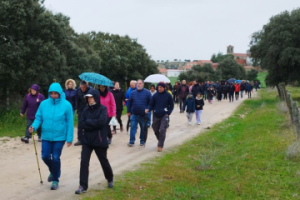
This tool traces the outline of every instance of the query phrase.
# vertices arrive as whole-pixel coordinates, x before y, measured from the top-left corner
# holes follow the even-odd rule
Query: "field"
[[[231,117],[215,126],[201,135],[177,148],[172,152],[143,164],[137,170],[128,172],[116,179],[114,190],[93,191],[94,197],[85,197],[84,199],[203,199],[299,199],[300,173],[299,159],[287,159],[286,154],[287,147],[295,140],[295,136],[289,127],[284,113],[278,110],[278,100],[276,91],[262,88],[259,99],[246,100]]]

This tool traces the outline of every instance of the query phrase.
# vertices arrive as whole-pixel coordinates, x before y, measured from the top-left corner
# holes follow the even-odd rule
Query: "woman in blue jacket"
[[[186,114],[188,121],[189,124],[191,125],[193,115],[195,112],[195,100],[192,93],[189,93],[189,94],[187,98],[184,103],[183,110],[184,112],[186,107]]]
[[[48,182],[52,182],[51,190],[55,190],[58,189],[58,184],[60,175],[61,167],[60,158],[63,146],[67,141],[67,147],[71,146],[73,139],[73,110],[71,104],[65,99],[65,95],[61,87],[58,83],[52,83],[48,91],[48,99],[43,101],[40,106],[36,114],[35,119],[33,123],[29,129],[29,132],[32,133],[36,130],[42,125],[42,158],[45,163],[49,168],[50,174],[48,178]]]

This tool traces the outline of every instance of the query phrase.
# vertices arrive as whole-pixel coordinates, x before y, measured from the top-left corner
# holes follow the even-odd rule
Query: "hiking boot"
[[[82,186],[78,186],[80,187],[75,191],[75,194],[81,194],[86,192],[86,191]]]
[[[145,144],[143,143],[141,143],[140,146],[145,146]]]
[[[51,173],[50,174],[48,177],[48,182],[52,182],[53,181],[53,177]]]
[[[112,181],[110,182],[108,182],[108,188],[113,188],[114,184],[114,182]]]
[[[129,143],[127,144],[129,147],[133,147],[135,145],[130,143]]]
[[[120,126],[120,132],[123,132],[123,126]]]
[[[158,147],[157,151],[160,152],[162,152],[162,147]]]
[[[112,139],[107,138],[108,145],[109,144],[111,144],[112,140]]]
[[[78,146],[82,145],[81,141],[78,140],[74,145],[74,146]]]
[[[21,137],[21,141],[25,143],[29,143],[29,139],[27,137],[23,137],[22,139]]]
[[[53,181],[51,186],[51,190],[56,190],[60,187],[59,186],[57,181]]]

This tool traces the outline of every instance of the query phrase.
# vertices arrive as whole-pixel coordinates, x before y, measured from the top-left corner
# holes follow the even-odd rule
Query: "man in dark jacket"
[[[180,106],[180,113],[181,113],[185,112],[183,110],[183,105],[185,101],[187,96],[188,96],[189,92],[189,88],[186,84],[186,82],[187,81],[183,80],[181,85],[179,87],[177,93],[177,97],[179,98]]]
[[[202,96],[204,93],[202,87],[199,82],[198,84],[196,81],[194,81],[194,85],[193,85],[191,93],[192,92],[193,93],[193,97],[196,98],[196,96],[199,92]]]
[[[144,84],[143,80],[138,80],[137,83],[137,89],[133,91],[132,92],[128,101],[128,105],[127,109],[128,117],[130,117],[131,122],[130,135],[130,140],[128,144],[129,148],[133,146],[135,141],[135,136],[137,129],[137,124],[139,123],[141,129],[140,132],[140,146],[144,146],[144,129],[146,125],[145,115],[148,114],[149,105],[151,100],[151,94],[149,90],[144,89]]]
[[[80,87],[81,88],[77,89],[76,96],[77,112],[77,116],[79,120],[82,112],[86,106],[87,104],[85,99],[85,95],[90,91],[88,90],[92,90],[93,89],[89,87],[87,82],[85,81],[81,81],[80,83]],[[78,127],[78,138],[77,136],[78,141],[73,145],[77,146],[81,145],[82,133],[82,132]]]
[[[217,93],[217,97],[218,101],[221,101],[222,99],[223,87],[220,83],[219,85],[217,85],[216,89]]]
[[[229,88],[229,86],[226,81],[225,84],[223,87],[223,91],[224,99],[228,100],[227,99]]]
[[[123,91],[119,86],[119,82],[115,82],[114,85],[114,90],[113,88],[112,93],[114,97],[116,105],[116,120],[117,118],[119,125],[120,123],[120,130],[122,133],[123,129],[123,126],[121,118],[123,110],[123,102],[125,102],[125,95]],[[116,134],[116,126],[113,127],[115,132]]]
[[[246,87],[244,82],[242,82],[240,86],[241,98],[243,98],[244,90],[245,92]]]
[[[166,135],[166,129],[168,128],[169,124],[169,117],[171,114],[174,108],[174,102],[171,95],[165,89],[166,87],[164,83],[158,83],[158,92],[153,95],[149,108],[149,111],[153,110],[153,122],[152,127],[158,141],[158,152],[161,152],[164,146],[164,143]]]
[[[108,142],[107,139],[107,125],[106,123],[108,119],[107,108],[100,104],[100,98],[99,93],[95,90],[90,90],[85,96],[86,100],[88,104],[83,110],[80,116],[78,128],[82,130],[84,134],[82,138],[82,150],[81,154],[80,177],[80,185],[78,189],[75,193],[78,194],[84,193],[88,188],[89,167],[89,163],[91,154],[94,150],[101,164],[104,174],[104,175],[108,182],[108,187],[111,188],[113,187],[113,172],[107,157]]]
[[[231,102],[235,101],[234,100],[233,96],[235,91],[235,85],[234,87],[233,83],[230,83],[228,92],[229,94],[229,102],[233,101]]]

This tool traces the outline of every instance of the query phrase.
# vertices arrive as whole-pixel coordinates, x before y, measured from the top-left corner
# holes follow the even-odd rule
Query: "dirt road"
[[[46,182],[49,174],[47,167],[40,158],[41,146],[39,142],[37,147],[44,184],[40,185],[35,155],[32,141],[28,144],[22,143],[19,138],[1,138],[0,145],[0,177],[1,199],[5,200],[22,199],[79,199],[74,193],[79,184],[80,155],[81,147],[72,146],[68,148],[64,147],[61,158],[62,167],[62,174],[60,180],[60,189],[56,191],[50,191],[50,183]],[[204,131],[206,127],[211,126],[230,116],[237,107],[245,99],[245,98],[230,104],[228,101],[216,102],[209,104],[206,100],[202,116],[202,121],[201,125],[197,125],[194,117],[192,125],[188,125],[185,114],[180,114],[177,105],[170,119],[170,127],[167,131],[167,135],[165,143],[165,147],[162,154],[157,152],[157,141],[151,128],[150,130],[146,147],[139,147],[139,140],[134,147],[128,147],[127,144],[129,140],[129,134],[125,131],[114,136],[108,152],[108,156],[115,175],[120,174],[125,171],[134,169],[139,164],[156,156],[160,156],[172,148],[179,145]],[[93,153],[90,163],[90,175],[89,179],[90,189],[98,189],[107,187],[101,167],[94,153]],[[123,123],[126,124],[127,116],[123,116]],[[76,140],[76,135],[75,131],[74,137]],[[9,141],[2,141],[8,139]]]

